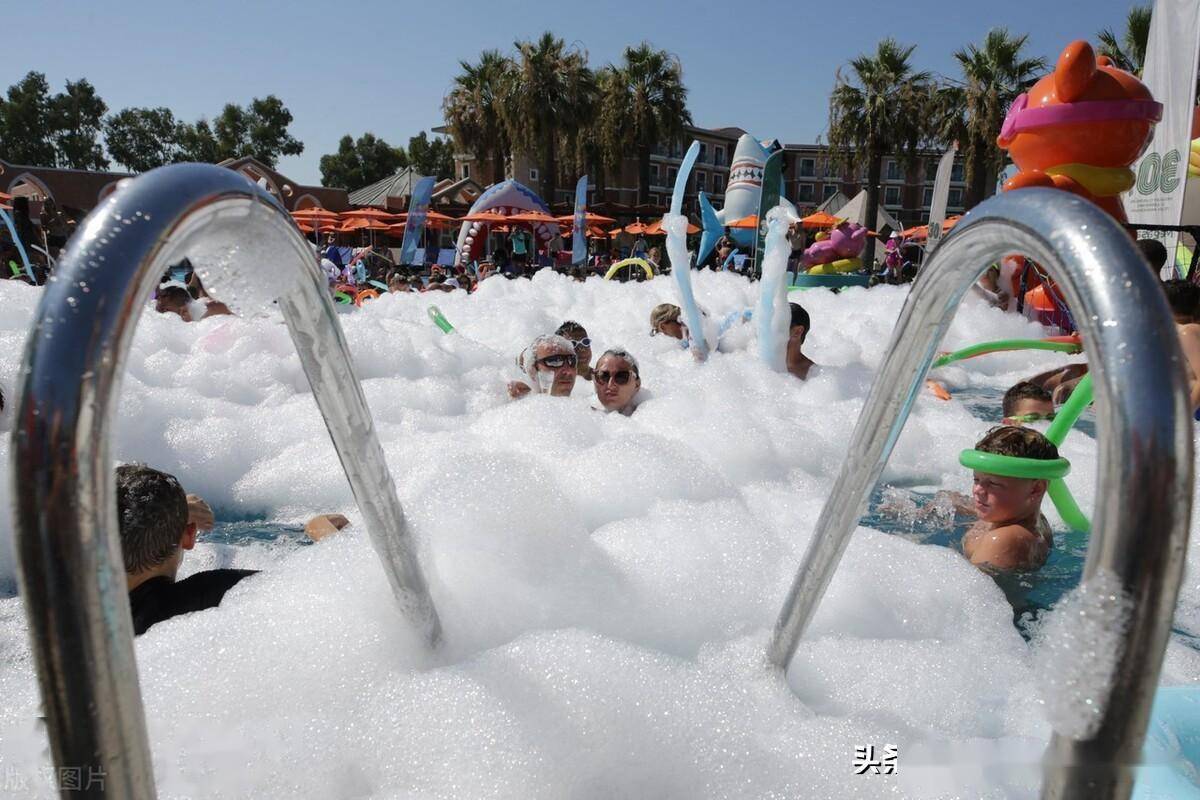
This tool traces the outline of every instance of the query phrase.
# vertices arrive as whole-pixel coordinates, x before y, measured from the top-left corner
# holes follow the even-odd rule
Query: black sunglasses
[[[600,384],[606,384],[613,380],[620,386],[627,385],[634,374],[631,370],[624,369],[616,371],[601,371],[593,372],[593,379]]]
[[[554,369],[558,369],[567,366],[575,367],[578,363],[575,355],[556,354],[537,359],[536,363]]]

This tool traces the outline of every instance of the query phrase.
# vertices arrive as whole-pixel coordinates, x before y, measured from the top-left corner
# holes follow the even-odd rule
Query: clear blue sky
[[[1068,40],[1094,37],[1104,26],[1122,31],[1128,0],[1090,0],[1086,3],[960,0],[953,2],[708,2],[507,2],[473,0],[381,2],[294,0],[286,3],[158,0],[99,2],[36,0],[2,4],[9,44],[0,72],[0,87],[7,87],[32,69],[45,72],[55,92],[68,80],[86,76],[113,110],[129,106],[167,106],[185,120],[217,114],[225,102],[248,103],[253,97],[276,93],[294,114],[293,134],[306,144],[304,154],[281,160],[280,171],[303,183],[319,183],[319,157],[335,150],[340,136],[370,131],[396,145],[441,122],[441,101],[462,59],[474,60],[484,48],[511,51],[513,41],[549,30],[587,50],[593,67],[617,60],[624,46],[644,39],[681,57],[693,118],[702,126],[739,125],[761,138],[776,137],[788,142],[812,142],[826,127],[828,94],[838,67],[888,34],[915,45],[917,67],[956,77],[951,52],[999,25],[1030,35],[1031,52],[1053,58]]]

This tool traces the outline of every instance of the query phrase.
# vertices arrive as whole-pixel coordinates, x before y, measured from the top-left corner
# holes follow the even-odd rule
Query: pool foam
[[[345,512],[357,526],[314,547],[198,545],[184,571],[218,565],[265,569],[233,590],[220,608],[158,625],[136,643],[160,795],[215,797],[797,797],[934,797],[952,773],[954,790],[971,797],[1034,797],[1037,781],[1014,778],[997,790],[993,772],[924,766],[909,777],[853,774],[856,747],[898,745],[900,771],[921,753],[1034,750],[1051,732],[1037,698],[1038,672],[999,588],[954,552],[860,527],[785,681],[765,665],[768,635],[834,479],[905,294],[903,287],[800,294],[815,323],[805,350],[828,370],[804,384],[758,363],[752,339],[698,367],[674,340],[648,336],[649,308],[675,299],[672,281],[620,284],[539,274],[533,281],[488,280],[473,294],[438,294],[435,300],[460,333],[444,336],[424,315],[431,296],[388,296],[340,317],[444,623],[446,646],[426,654],[397,613],[280,317],[213,318],[192,324],[147,312],[134,338],[116,421],[113,455],[171,471],[227,518],[296,522],[321,512]],[[591,388],[581,380],[571,398],[506,399],[503,382],[520,377],[511,360],[532,338],[572,318],[587,326],[595,352],[622,343],[637,356],[651,398],[630,418],[595,413]],[[50,796],[38,773],[48,758],[19,598],[0,599],[0,765],[29,786],[15,797]],[[956,456],[993,422],[923,393],[883,477],[900,484],[967,488]],[[11,386],[38,290],[0,281],[0,385]],[[1058,355],[1000,354],[942,371],[950,386],[1000,386],[1068,359]],[[1038,326],[969,301],[952,324],[944,349],[992,339],[1043,335]],[[698,301],[715,317],[753,304],[755,287],[731,275],[695,274]],[[1085,509],[1093,500],[1095,441],[1072,435],[1066,451],[1076,464],[1072,487]],[[1178,625],[1200,632],[1200,596],[1193,547]],[[1166,678],[1200,677],[1195,652],[1173,641]],[[0,520],[0,578],[12,591],[11,519]],[[8,493],[8,438],[0,441],[0,493]]]

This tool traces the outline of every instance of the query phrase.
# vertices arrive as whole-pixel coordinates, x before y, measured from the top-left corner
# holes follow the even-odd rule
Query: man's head
[[[1055,409],[1051,393],[1038,384],[1027,381],[1021,381],[1008,389],[1003,398],[1002,409],[1006,424],[1033,421],[1038,418],[1053,419]]]
[[[182,550],[192,549],[195,543],[196,527],[188,521],[188,506],[185,492],[174,476],[140,464],[128,464],[116,468],[117,502],[119,530],[126,574],[132,577],[164,566],[173,574],[178,567]]]
[[[190,293],[181,286],[172,285],[158,288],[156,302],[156,310],[160,313],[176,313],[185,321],[191,321],[189,306],[192,300]]]
[[[681,307],[668,303],[664,303],[656,306],[650,313],[651,335],[660,333],[676,339],[684,339],[684,330],[681,320]]]
[[[593,381],[598,399],[606,411],[618,411],[628,406],[641,387],[640,376],[637,360],[624,349],[614,348],[605,351],[599,358],[593,371]]]
[[[790,311],[790,315],[789,336],[788,340],[789,344],[803,344],[811,327],[810,317],[807,311],[797,303],[789,303]]]
[[[590,347],[591,341],[585,328],[578,322],[569,320],[562,323],[554,333],[571,341],[575,349],[579,364],[587,365],[591,363],[592,352]]]
[[[1048,486],[1048,480],[1007,477],[976,471],[974,475],[973,499],[978,518],[986,522],[1002,524],[1024,519],[1037,513]],[[1034,429],[1010,426],[992,428],[976,445],[975,449],[992,454],[1050,461],[1059,457],[1056,446]]]
[[[1157,239],[1137,239],[1136,245],[1149,264],[1154,269],[1156,274],[1166,264],[1168,255],[1165,247],[1161,241]]]
[[[1185,280],[1175,279],[1163,282],[1163,290],[1176,322],[1194,322],[1200,309],[1200,287]]]
[[[569,396],[573,388],[577,377],[577,359],[573,342],[558,335],[544,335],[536,338],[526,350],[522,357],[521,362],[526,372],[534,382],[537,391],[555,396]]]

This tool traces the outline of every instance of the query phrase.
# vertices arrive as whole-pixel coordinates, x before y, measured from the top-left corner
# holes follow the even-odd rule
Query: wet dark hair
[[[975,446],[976,450],[994,454],[1044,460],[1059,458],[1058,448],[1041,433],[1033,429],[1013,426],[1000,426],[991,429]]]
[[[157,291],[157,299],[166,301],[170,304],[178,304],[187,305],[193,299],[190,293],[185,289],[179,286],[169,286],[165,287],[160,287]]]
[[[1020,400],[1029,399],[1047,402],[1052,400],[1051,393],[1038,384],[1028,381],[1021,381],[1008,389],[1003,398],[1002,405],[1002,411],[1005,416],[1010,416]]]
[[[126,573],[133,574],[158,566],[167,560],[178,548],[188,520],[187,496],[175,477],[142,464],[121,465],[116,469],[117,505],[120,537]]]
[[[1200,307],[1200,287],[1185,280],[1175,279],[1162,282],[1162,286],[1168,303],[1174,316],[1195,317]]]
[[[793,328],[799,326],[803,326],[806,330],[804,336],[801,340],[802,343],[811,329],[811,324],[810,317],[807,311],[797,303],[789,303],[791,315],[790,325],[789,328]]]
[[[578,335],[581,337],[588,337],[586,329],[579,323],[572,320],[565,321],[556,329],[555,334],[569,338],[571,335]]]
[[[1161,241],[1157,239],[1144,238],[1136,240],[1136,245],[1142,254],[1153,268],[1157,271],[1163,267],[1167,261],[1168,255],[1165,247]]]

